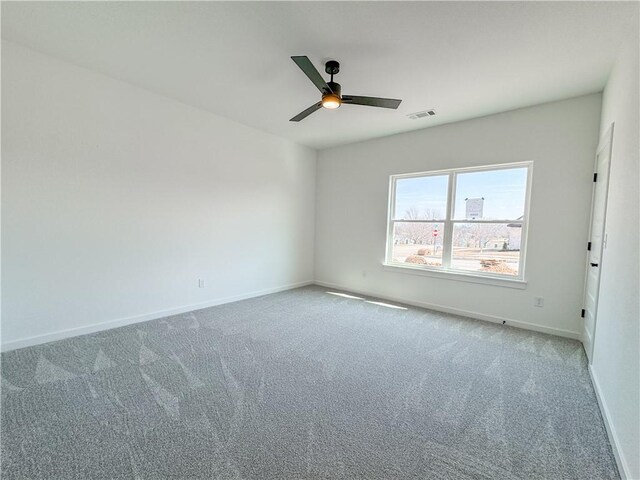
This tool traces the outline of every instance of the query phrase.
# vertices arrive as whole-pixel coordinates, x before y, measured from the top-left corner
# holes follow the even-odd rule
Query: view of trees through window
[[[525,226],[525,213],[528,183],[529,164],[518,164],[504,167],[486,168],[471,170],[453,170],[431,174],[422,174],[392,177],[393,194],[390,223],[390,236],[387,263],[446,270],[467,271],[483,274],[519,277],[521,268],[522,232]]]

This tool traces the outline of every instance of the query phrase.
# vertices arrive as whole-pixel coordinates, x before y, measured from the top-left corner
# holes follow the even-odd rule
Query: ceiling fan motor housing
[[[326,92],[329,93],[333,92],[333,94],[339,97],[341,97],[341,85],[337,83],[333,82],[327,82],[327,84],[331,90],[331,92]]]

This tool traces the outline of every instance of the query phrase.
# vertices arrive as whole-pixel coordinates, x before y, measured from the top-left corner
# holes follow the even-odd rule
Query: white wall
[[[598,141],[601,95],[595,94],[572,99],[321,151],[318,158],[316,248],[316,279],[323,283],[356,291],[419,304],[430,304],[446,310],[470,312],[473,316],[496,320],[503,317],[509,322],[522,322],[532,328],[578,338],[592,183],[594,156]],[[527,288],[522,290],[393,272],[384,269],[389,175],[394,174],[524,161],[534,161],[529,236],[526,271]],[[533,296],[544,296],[544,308],[533,307]]]
[[[606,226],[607,242],[602,261],[600,292],[595,335],[592,374],[611,429],[610,433],[617,445],[620,463],[628,478],[640,479],[640,335],[639,226],[639,175],[640,151],[639,93],[638,28],[617,61],[604,91],[601,128],[602,135],[611,123],[615,121],[611,165]]]
[[[173,311],[273,290],[313,280],[314,216],[316,152],[282,139],[4,41],[2,47],[2,335],[4,349],[128,322],[133,317],[149,318]],[[206,280],[206,288],[198,288],[198,279]]]

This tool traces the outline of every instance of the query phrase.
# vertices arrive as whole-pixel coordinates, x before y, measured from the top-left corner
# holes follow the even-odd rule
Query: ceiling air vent
[[[426,110],[417,112],[407,115],[410,119],[415,120],[428,117],[435,116],[436,114],[435,110],[431,109],[432,110]]]

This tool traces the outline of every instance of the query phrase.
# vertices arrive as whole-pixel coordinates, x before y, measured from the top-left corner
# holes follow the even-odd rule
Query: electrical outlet
[[[203,279],[199,279],[198,282],[198,287],[200,288],[204,288],[205,286],[205,280]]]
[[[534,297],[534,306],[537,307],[543,307],[544,305],[544,298],[542,297]]]

